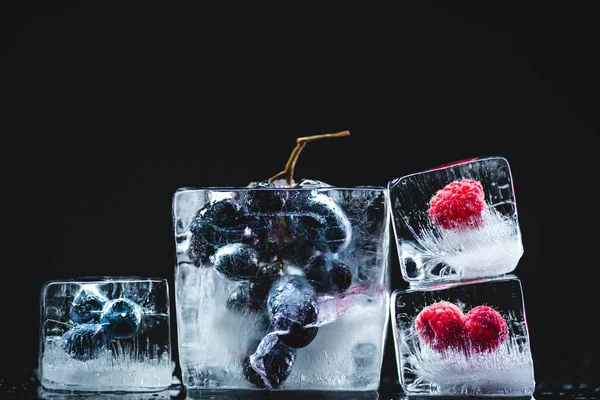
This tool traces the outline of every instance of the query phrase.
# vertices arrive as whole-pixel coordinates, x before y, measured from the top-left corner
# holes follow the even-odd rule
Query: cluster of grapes
[[[302,181],[294,187],[308,190],[279,190],[273,182],[257,182],[252,190],[248,190],[245,198],[231,197],[213,201],[197,212],[189,228],[189,258],[200,268],[213,268],[227,279],[240,282],[227,301],[227,307],[233,311],[243,313],[260,313],[265,324],[265,334],[278,331],[278,342],[263,358],[265,373],[272,387],[276,387],[288,377],[295,358],[296,349],[303,348],[312,342],[320,329],[316,326],[306,326],[316,323],[318,316],[317,297],[322,294],[340,295],[351,285],[353,277],[350,268],[338,259],[337,255],[349,246],[353,231],[347,216],[332,198],[311,188],[323,187],[322,182]],[[264,387],[265,383],[250,363],[249,355],[243,361],[243,373],[246,379],[258,387]],[[252,344],[249,353],[254,353],[257,344]]]
[[[76,296],[71,306],[70,313],[70,319],[73,326],[63,334],[61,344],[65,352],[75,359],[82,361],[86,361],[97,358],[104,351],[109,348],[112,342],[132,338],[139,330],[142,319],[142,311],[140,306],[131,300],[124,298],[109,299],[98,293],[83,288]]]

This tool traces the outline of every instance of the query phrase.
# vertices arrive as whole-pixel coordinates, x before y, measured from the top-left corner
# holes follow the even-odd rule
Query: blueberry
[[[282,275],[278,280],[274,282],[270,290],[267,301],[267,310],[273,331],[288,331],[288,333],[280,336],[280,340],[288,346],[296,348],[301,348],[307,346],[314,338],[318,331],[317,327],[305,328],[305,325],[313,323],[317,320],[318,311],[316,305],[316,292],[314,288],[304,276],[298,275]]]
[[[81,324],[72,328],[63,334],[62,339],[62,344],[63,350],[73,358],[82,361],[86,361],[97,358],[106,347],[107,341],[101,325],[99,324]]]
[[[107,299],[93,288],[84,286],[76,295],[71,305],[70,312],[70,319],[74,324],[91,323],[95,323],[99,322],[101,311]]]
[[[226,198],[211,203],[199,210],[191,222],[189,230],[190,236],[190,246],[188,252],[190,259],[198,266],[202,266],[208,263],[210,258],[218,248],[225,244],[233,242],[240,242],[244,236],[248,234],[248,229],[251,219],[241,206],[241,205],[231,198]]]
[[[103,327],[103,329],[107,336],[113,339],[126,339],[135,335],[139,329],[142,315],[140,306],[130,300],[123,298],[117,298],[106,303],[102,311],[100,319],[100,323]]]
[[[279,341],[265,356],[263,360],[266,376],[273,389],[279,387],[290,375],[296,356],[296,351],[287,346]],[[246,356],[243,361],[242,365],[242,369],[245,379],[259,388],[263,388],[266,386],[262,378],[252,367],[250,361],[250,356]]]
[[[215,269],[220,273],[232,280],[247,280],[257,276],[259,272],[259,268],[258,253],[251,246],[241,243],[233,243],[222,246],[218,249],[213,258],[213,264]]]

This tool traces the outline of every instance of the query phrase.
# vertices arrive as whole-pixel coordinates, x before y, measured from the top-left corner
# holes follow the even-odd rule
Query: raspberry
[[[491,307],[487,306],[477,306],[470,310],[463,318],[464,331],[465,349],[476,352],[482,352],[493,351],[505,341],[508,335],[507,323],[499,313]]]
[[[459,348],[463,342],[461,339],[462,335],[463,321],[462,323],[463,314],[461,309],[452,303],[444,301],[440,301],[424,308],[417,316],[415,320],[415,328],[420,340],[433,349],[438,351],[442,351],[452,347]]]
[[[437,191],[430,201],[430,207],[428,213],[433,222],[445,229],[463,229],[469,227],[478,227],[482,222],[482,212],[487,206],[484,199],[484,193],[482,185],[477,181],[469,179],[461,179],[463,180],[451,182],[442,189]]]

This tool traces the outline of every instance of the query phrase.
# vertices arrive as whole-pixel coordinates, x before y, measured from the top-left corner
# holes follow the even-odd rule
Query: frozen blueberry
[[[134,336],[137,332],[140,326],[142,315],[140,306],[130,300],[123,298],[120,298],[111,300],[105,304],[100,317],[100,323],[103,327],[103,329],[107,336],[113,339],[126,339]]]
[[[71,305],[70,312],[70,319],[74,324],[93,323],[99,322],[101,310],[108,299],[96,290],[84,286],[76,295]]]
[[[63,350],[73,358],[82,361],[86,361],[97,358],[106,347],[107,341],[102,325],[98,324],[80,324],[72,328],[63,334],[62,339],[62,344]]]

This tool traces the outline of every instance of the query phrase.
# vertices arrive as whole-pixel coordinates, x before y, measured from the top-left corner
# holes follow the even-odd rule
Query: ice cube
[[[336,188],[310,185],[306,187],[286,188],[263,185],[246,188],[180,189],[173,197],[173,218],[177,247],[176,255],[175,292],[179,356],[183,384],[189,389],[372,391],[378,388],[388,321],[389,287],[389,213],[387,191],[385,187]],[[277,296],[278,286],[288,291]],[[312,265],[321,270],[311,272]],[[287,275],[300,275],[289,280]]]
[[[508,161],[501,157],[486,157],[461,161],[422,172],[412,174],[391,181],[388,185],[393,225],[403,278],[411,284],[489,277],[512,272],[523,254],[523,248],[511,173]]]
[[[127,277],[85,277],[76,279],[48,281],[44,284],[41,293],[41,321],[39,363],[39,377],[42,387],[47,390],[93,391],[104,392],[145,392],[166,389],[171,385],[173,373],[170,343],[170,308],[167,279],[158,278]]]
[[[520,280],[513,275],[426,286],[393,291],[390,310],[399,377],[403,389],[407,395],[460,396],[466,395],[509,396],[527,396],[533,394],[535,387],[533,364],[521,285]]]

